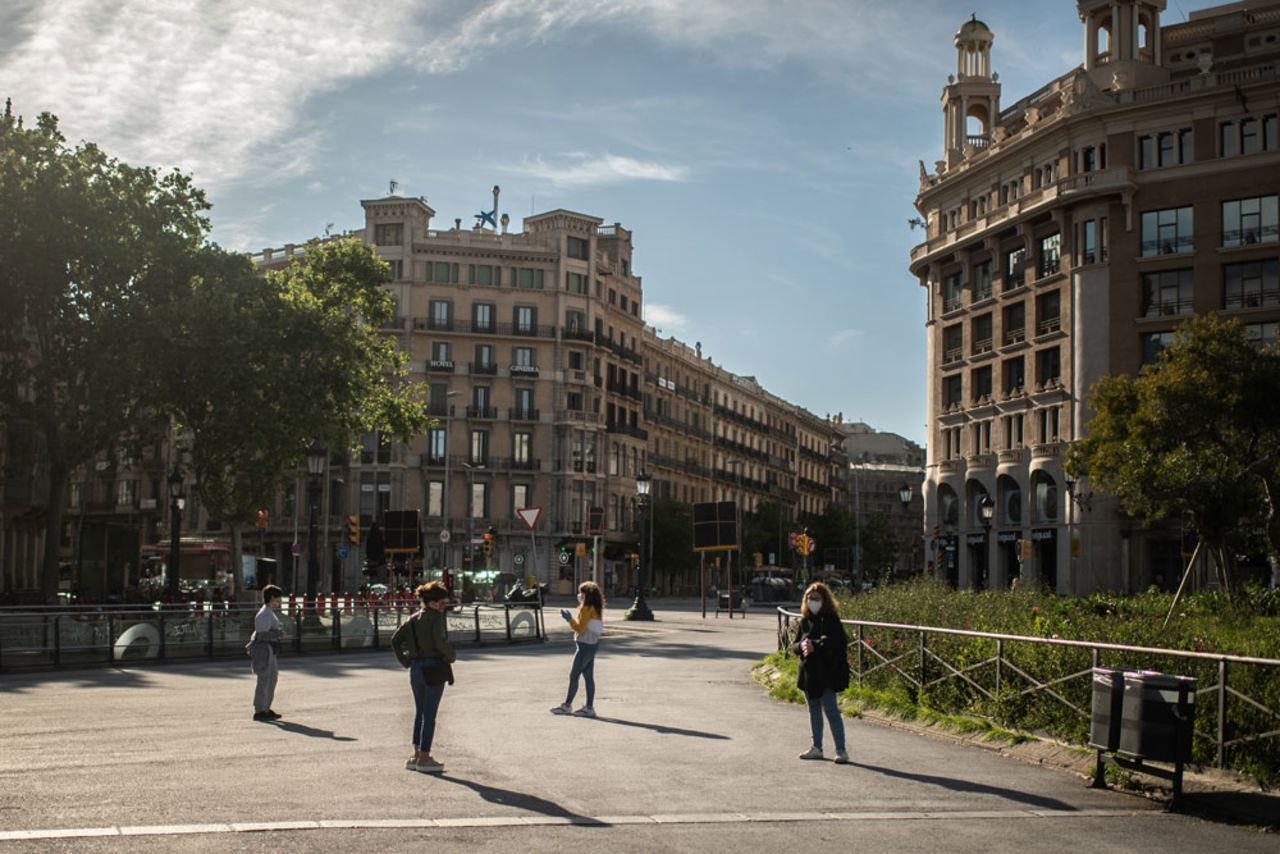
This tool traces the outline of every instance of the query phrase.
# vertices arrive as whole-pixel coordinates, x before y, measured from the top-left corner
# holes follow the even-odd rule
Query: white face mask
[[[581,593],[577,593],[577,599],[580,603],[584,602],[585,598],[585,594]]]
[[[822,608],[823,604],[823,600],[820,598],[809,598],[807,602],[809,613],[814,616],[818,615]]]

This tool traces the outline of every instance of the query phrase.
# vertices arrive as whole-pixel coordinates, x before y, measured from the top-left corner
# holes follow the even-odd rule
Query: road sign
[[[570,561],[570,555],[566,552],[561,552],[558,557],[559,563],[562,565],[567,565]]]
[[[585,543],[580,542],[575,545],[575,550],[576,556],[581,557],[585,557],[587,551],[587,547]]]
[[[291,553],[294,557],[301,555],[301,545],[296,542],[291,545]]]
[[[447,544],[450,540],[450,531],[446,530],[441,530],[438,535],[441,543]]]
[[[350,553],[347,547],[343,546],[338,548],[337,553],[338,557],[343,560],[347,559]]]
[[[593,535],[603,534],[605,526],[605,510],[601,507],[590,507],[588,511],[588,526],[587,533]]]
[[[523,565],[525,558],[523,553],[516,553],[513,557],[513,561],[516,566],[520,566]]]
[[[541,506],[534,506],[530,507],[520,508],[515,511],[530,530],[534,529],[542,511]]]

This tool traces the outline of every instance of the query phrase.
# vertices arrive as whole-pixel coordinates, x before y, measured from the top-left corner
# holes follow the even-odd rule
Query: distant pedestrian
[[[796,686],[804,692],[809,711],[812,740],[811,748],[799,755],[801,759],[823,759],[823,713],[829,722],[836,753],[835,763],[844,764],[849,761],[845,743],[845,731],[837,700],[838,693],[848,688],[850,676],[847,655],[847,637],[839,618],[838,605],[831,591],[824,583],[814,582],[805,590],[803,601],[803,614],[792,651],[801,657]]]
[[[588,581],[579,585],[578,598],[579,605],[576,615],[565,609],[561,609],[561,617],[567,621],[574,632],[576,649],[571,669],[566,699],[562,704],[551,709],[552,714],[564,715],[571,714],[583,717],[596,717],[594,706],[595,687],[594,666],[603,629],[603,617],[605,606],[604,594],[596,583]],[[575,712],[571,707],[577,692],[579,676],[586,684],[586,704]]]
[[[456,659],[456,653],[447,638],[446,608],[451,597],[449,590],[439,582],[434,581],[418,586],[415,591],[423,607],[397,628],[391,639],[392,648],[401,664],[409,669],[410,684],[415,706],[415,716],[411,740],[414,752],[405,765],[407,769],[427,773],[442,773],[445,767],[431,756],[438,711],[446,683],[453,684],[454,680],[451,665]]]
[[[254,630],[246,649],[251,658],[251,670],[257,677],[254,699],[253,721],[267,721],[282,717],[271,708],[278,679],[278,652],[285,635],[284,626],[276,612],[282,603],[283,591],[275,585],[266,585],[261,592],[263,605],[254,618]]]

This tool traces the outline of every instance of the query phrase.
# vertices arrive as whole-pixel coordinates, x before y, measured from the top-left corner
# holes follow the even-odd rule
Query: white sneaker
[[[431,774],[444,772],[444,768],[443,764],[429,757],[427,759],[420,761],[416,764],[415,770],[421,773],[426,773]]]
[[[847,751],[840,750],[836,752],[835,764],[848,764],[850,760]]]
[[[597,717],[596,713],[592,707],[588,706],[584,706],[573,712],[573,715],[582,717],[593,718]]]
[[[820,760],[824,758],[822,750],[817,747],[811,746],[808,750],[801,754],[797,757],[803,760]]]
[[[568,715],[572,713],[572,708],[569,704],[565,703],[550,709],[550,713],[558,715]]]

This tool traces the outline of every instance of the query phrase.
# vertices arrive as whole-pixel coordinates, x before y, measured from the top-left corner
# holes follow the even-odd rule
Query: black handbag
[[[425,683],[429,686],[435,686],[447,683],[451,685],[455,682],[451,664],[442,662],[430,666],[424,670],[424,675]]]

